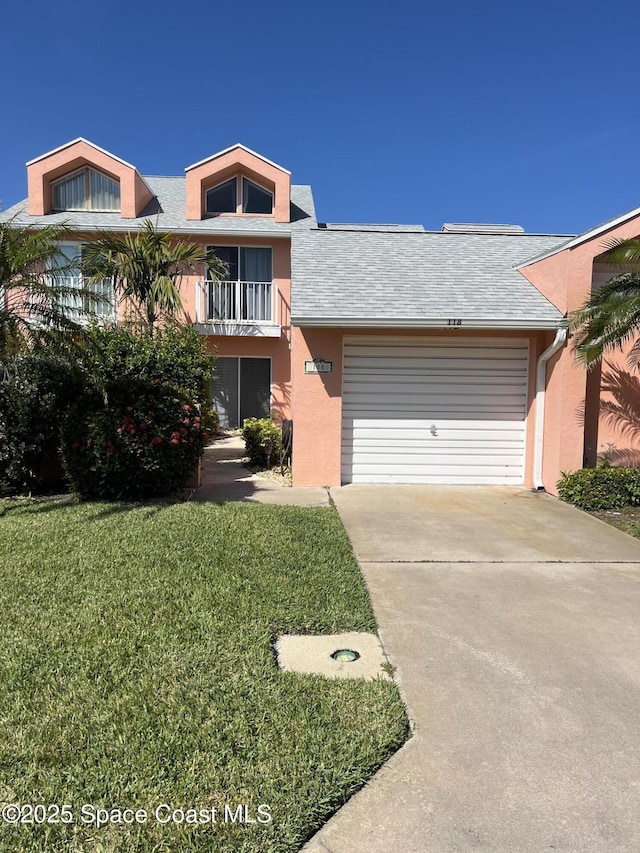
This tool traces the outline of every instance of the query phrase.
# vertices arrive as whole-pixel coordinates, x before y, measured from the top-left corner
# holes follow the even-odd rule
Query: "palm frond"
[[[578,361],[589,367],[601,359],[607,349],[621,349],[634,336],[640,333],[640,273],[624,273],[613,278],[596,291],[582,307],[570,315],[568,324],[570,330],[575,334],[573,345]]]
[[[640,263],[640,238],[621,239],[613,238],[604,243],[607,250],[604,258],[611,264],[623,266],[636,264]]]

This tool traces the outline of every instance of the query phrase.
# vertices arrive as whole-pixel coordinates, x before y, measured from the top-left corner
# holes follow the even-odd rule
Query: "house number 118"
[[[462,320],[460,319],[448,319],[447,324],[449,326],[461,326],[462,324]]]

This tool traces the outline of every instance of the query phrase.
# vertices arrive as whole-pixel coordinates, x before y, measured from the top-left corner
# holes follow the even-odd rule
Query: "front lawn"
[[[610,510],[592,511],[590,514],[625,532],[636,538],[640,538],[640,507],[636,506],[627,506],[616,510]]]
[[[372,610],[344,531],[335,510],[229,504],[81,505],[49,501],[24,505],[0,504],[0,759],[0,802],[47,804],[46,818],[62,822],[1,827],[0,851],[31,851],[295,851],[407,738],[407,719],[396,687],[389,681],[334,680],[278,671],[271,644],[281,632],[376,631]],[[96,808],[141,810],[139,823],[95,825]],[[109,817],[123,820],[123,811]]]

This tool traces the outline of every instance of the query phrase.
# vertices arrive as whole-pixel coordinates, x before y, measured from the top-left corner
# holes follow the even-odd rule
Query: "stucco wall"
[[[277,287],[278,297],[277,313],[281,330],[278,337],[234,335],[206,335],[207,351],[223,356],[269,357],[272,363],[272,409],[277,421],[291,417],[290,296],[291,291],[290,270],[290,243],[288,239],[274,240],[251,238],[243,239],[213,236],[200,240],[200,245],[261,246],[271,247],[273,252],[273,280]],[[195,303],[196,283],[204,278],[204,268],[194,275],[184,276],[181,288],[186,322],[194,323],[196,318]]]
[[[35,216],[41,216],[50,212],[51,204],[50,182],[86,165],[92,166],[118,181],[120,185],[121,218],[136,218],[152,197],[151,191],[136,170],[131,166],[84,141],[78,141],[30,163],[27,168],[28,192],[28,214]]]
[[[535,402],[535,367],[539,354],[546,345],[546,333],[521,331],[505,332],[468,330],[372,329],[346,329],[294,328],[292,349],[294,445],[293,462],[293,486],[335,486],[341,483],[342,380],[343,337],[347,336],[440,337],[448,333],[463,338],[524,338],[529,340],[529,364],[525,466],[525,485],[533,485],[533,461]],[[333,362],[333,372],[329,374],[304,374],[304,361],[319,357]]]
[[[575,471],[587,464],[594,464],[596,456],[609,450],[612,462],[619,464],[640,464],[640,424],[635,429],[632,412],[640,407],[640,384],[627,364],[627,352],[611,354],[603,364],[601,389],[598,393],[598,371],[588,375],[587,370],[577,363],[570,339],[568,345],[548,363],[544,440],[543,479],[546,491],[557,494],[556,483],[563,471]],[[521,269],[522,274],[565,314],[582,306],[591,294],[594,275],[594,261],[606,251],[608,241],[613,238],[622,239],[636,236],[640,230],[640,216],[550,257]]]

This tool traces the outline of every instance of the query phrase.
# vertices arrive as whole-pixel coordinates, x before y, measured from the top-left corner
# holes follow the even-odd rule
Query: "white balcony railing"
[[[212,323],[216,324],[274,326],[278,325],[277,308],[277,285],[273,282],[229,281],[199,281],[196,285],[196,323]]]

